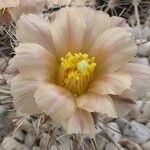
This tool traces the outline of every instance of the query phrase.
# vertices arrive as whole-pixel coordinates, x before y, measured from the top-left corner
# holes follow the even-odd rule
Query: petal
[[[89,91],[93,91],[91,92],[102,95],[112,94],[113,95],[119,95],[124,91],[127,89],[130,89],[131,87],[132,82],[132,78],[130,74],[124,73],[110,73],[112,74],[108,74],[101,76],[99,76],[96,80],[92,82],[89,88]]]
[[[27,15],[22,15],[17,23],[16,32],[18,39],[22,42],[27,42],[34,43],[38,44],[42,46],[46,49],[53,53],[54,53],[53,41],[52,39],[50,25],[46,20],[39,16],[31,14]]]
[[[100,34],[106,30],[110,28],[110,24],[111,22],[110,18],[108,14],[103,12],[104,11],[96,11],[90,8],[86,7],[84,8],[80,8],[79,10],[82,15],[83,15],[83,19],[85,20],[86,24],[86,31],[84,37],[84,47],[81,49],[85,50],[89,50],[93,43]]]
[[[89,53],[93,56],[97,58],[96,59],[100,71],[104,70],[107,72],[113,72],[117,70],[134,57],[136,53],[136,46],[131,36],[131,33],[126,31],[125,29],[117,27],[107,30],[100,35],[95,42]]]
[[[40,80],[45,80],[49,81],[54,79],[56,68],[56,60],[54,56],[55,55],[50,54],[49,52],[39,45],[31,43],[25,43],[21,44],[15,49],[16,53],[15,58],[14,56],[15,63],[20,72],[23,77],[27,79]]]
[[[14,103],[16,107],[20,112],[28,114],[36,114],[40,113],[40,110],[38,108],[36,102],[35,104],[34,93],[37,88],[37,81],[27,80],[23,78],[19,75],[15,76],[17,77],[14,77],[11,83],[11,91],[12,95],[14,98]]]
[[[123,117],[127,115],[127,114],[133,110],[134,104],[131,100],[127,99],[117,96],[111,96],[111,97],[113,100],[114,104],[117,114],[118,117]]]
[[[48,115],[49,115],[55,120],[62,121],[60,120],[65,120],[71,117],[76,109],[76,105],[74,99],[74,98],[70,92],[63,88],[56,85],[49,84],[45,83],[44,83],[40,85],[39,86],[35,94],[35,96],[36,102],[41,110]]]
[[[126,65],[121,69],[119,71],[121,72],[130,73],[133,78],[132,86],[133,92],[132,91],[129,91],[123,95],[123,96],[127,98],[131,98],[137,100],[142,98],[145,97],[148,92],[150,92],[150,67],[148,66],[138,64],[130,63]],[[131,94],[130,94],[131,92],[133,93]]]
[[[81,109],[77,109],[74,113],[72,117],[66,121],[62,123],[64,124],[63,125],[65,129],[67,132],[67,134],[71,134],[73,133],[77,134],[81,134],[89,136],[92,138],[96,137],[95,136],[95,127],[94,122],[92,116],[89,112],[86,111]]]
[[[65,56],[69,51],[73,52],[78,51],[80,51],[83,45],[83,38],[86,27],[85,25],[86,25],[83,19],[78,11],[77,10],[79,9],[65,7],[67,8],[65,8],[60,10],[57,15],[55,20],[52,24],[51,28],[54,44],[55,42],[56,53],[59,58]]]
[[[132,30],[131,29],[129,25],[127,24],[125,19],[121,17],[113,16],[110,18],[111,22],[111,28],[116,27],[121,27],[127,30],[128,31]]]
[[[14,62],[14,58],[11,58],[9,62],[8,66],[3,74],[5,81],[6,79],[7,84],[9,84],[10,85],[13,78],[18,74],[19,74],[19,69],[18,71],[17,67]]]
[[[115,118],[117,117],[113,101],[112,100],[110,97],[111,96],[103,96],[92,93],[88,92],[90,93],[84,94],[86,95],[81,96],[77,99],[77,103],[78,107],[85,110],[89,112],[97,112],[102,114],[106,114],[110,117],[114,117]]]

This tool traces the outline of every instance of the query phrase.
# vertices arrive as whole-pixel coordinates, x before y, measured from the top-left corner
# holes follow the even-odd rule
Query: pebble
[[[146,43],[147,41],[147,39],[145,38],[143,39],[139,39],[135,40],[135,42],[137,45],[141,45],[142,43]]]
[[[142,108],[143,104],[143,101],[136,101],[136,103],[133,108],[134,110],[138,111]]]
[[[144,39],[145,37],[146,39],[150,40],[150,27],[147,25],[146,25],[143,30]]]
[[[25,136],[25,132],[24,134],[21,130],[18,129],[14,134],[14,136],[13,137],[19,141],[19,142],[24,143],[26,135]]]
[[[150,92],[147,92],[145,96],[144,102],[145,101],[149,101],[150,99]]]
[[[20,143],[13,138],[12,137],[8,137],[4,139],[1,145],[2,149],[5,150],[29,150],[26,146]]]
[[[118,118],[117,121],[124,135],[128,138],[137,143],[144,143],[150,139],[150,129],[142,124],[139,123],[134,121],[129,122],[122,118]]]
[[[150,101],[146,100],[148,101],[137,101],[135,107],[134,105],[133,110],[138,112],[141,113],[141,114],[144,120],[145,119],[150,120]]]
[[[147,142],[141,145],[143,149],[144,150],[150,150],[150,141]]]
[[[138,54],[142,56],[150,56],[150,41],[148,42],[147,42],[139,46],[138,47]]]
[[[6,113],[6,109],[2,106],[0,106],[0,117],[1,117]]]
[[[108,142],[105,138],[99,135],[96,136],[96,141],[98,149],[102,150],[102,148],[103,150],[105,146]]]
[[[32,147],[34,143],[36,138],[35,137],[32,133],[33,132],[30,132],[26,135],[25,144],[26,145],[30,148]]]
[[[150,101],[145,101],[144,104],[142,111],[143,112],[143,116],[148,119],[150,120]]]
[[[58,150],[58,148],[54,145],[53,144],[50,148],[50,150]]]
[[[150,120],[146,125],[146,127],[150,128]]]
[[[149,66],[149,59],[146,57],[140,57],[142,58],[138,57],[136,58],[135,59],[135,63],[136,63]]]
[[[69,138],[71,138],[69,136],[66,136],[59,138],[59,140],[58,140],[60,144],[60,149],[63,150],[70,150],[70,142]]]
[[[122,150],[126,150],[122,147],[121,146],[119,143],[116,145],[112,144],[114,143],[109,143],[105,146],[105,150],[119,150],[117,149]],[[101,150],[101,149],[100,148],[100,150]]]
[[[34,150],[40,150],[40,147],[36,146],[35,146],[31,149]]]
[[[42,133],[39,145],[40,145],[40,149],[44,149],[42,150],[47,149],[48,146],[50,141],[50,136],[48,134],[44,133]]]

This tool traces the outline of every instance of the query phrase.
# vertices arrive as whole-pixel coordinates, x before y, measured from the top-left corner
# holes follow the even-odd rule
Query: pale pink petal
[[[69,7],[62,9],[58,12],[54,22],[52,24],[51,29],[56,50],[56,54],[59,58],[65,56],[69,51],[73,52],[80,51],[83,46],[83,37],[85,32],[86,26],[86,25],[81,15],[77,10],[79,9],[71,8],[67,8]]]
[[[91,55],[96,57],[96,59],[98,66],[99,71],[113,72],[119,69],[136,55],[136,48],[137,48],[131,36],[132,36],[130,32],[128,32],[124,29],[122,28],[116,27],[108,30],[107,30],[100,35],[95,42],[89,53]]]
[[[116,112],[117,112],[117,116],[119,117],[123,117],[127,115],[128,113],[132,111],[135,104],[131,101],[132,100],[127,99],[117,96],[111,96],[111,97],[113,100]]]
[[[56,58],[50,53],[41,46],[36,44],[30,43],[24,43],[22,44],[21,44],[15,49],[16,53],[15,58],[14,56],[15,63],[21,74],[24,78],[28,79],[39,80],[43,80],[50,81],[54,80],[55,75],[56,71]]]
[[[14,77],[11,83],[11,91],[12,95],[14,98],[14,104],[15,106],[20,112],[28,114],[36,114],[40,113],[40,110],[38,108],[36,102],[35,104],[34,93],[37,88],[37,81],[27,80],[23,78],[19,75],[15,76],[17,77]]]
[[[5,81],[6,79],[7,84],[9,84],[10,85],[13,78],[14,77],[19,73],[19,71],[16,66],[14,62],[14,58],[10,59],[10,60],[8,64],[8,66],[3,74]]]
[[[146,97],[146,93],[150,92],[150,67],[148,66],[138,64],[130,63],[126,65],[120,70],[119,71],[121,72],[130,73],[133,78],[132,86],[133,92],[132,91],[129,91],[123,95],[124,97],[131,98],[137,100],[144,97],[145,95]],[[130,93],[132,92],[132,94]]]
[[[20,0],[0,0],[0,9],[11,7],[18,7],[20,3]]]
[[[89,136],[92,138],[96,137],[95,136],[95,127],[94,122],[92,116],[89,112],[86,111],[81,109],[77,109],[76,111],[71,118],[64,122],[63,121],[63,125],[65,129],[67,132],[67,134],[71,134],[73,133],[77,134],[81,134]]]
[[[90,93],[84,94],[86,95],[81,96],[77,99],[77,103],[78,107],[85,110],[89,112],[95,112],[103,114],[107,114],[109,117],[113,117],[115,118],[117,117],[116,112],[113,101],[112,101],[111,97],[107,95],[103,96],[92,93],[88,92]]]
[[[110,18],[108,14],[103,12],[104,11],[96,11],[90,8],[86,7],[84,8],[78,8],[81,14],[83,15],[83,19],[85,20],[86,24],[86,31],[84,37],[84,47],[82,49],[86,51],[88,51],[92,45],[93,43],[100,34],[106,30],[110,28],[110,24],[111,22]]]
[[[27,42],[34,43],[38,44],[42,46],[46,49],[53,53],[54,53],[53,41],[52,38],[51,31],[51,27],[48,21],[47,21],[41,17],[36,15],[30,14],[28,15],[22,15],[20,18],[17,23],[16,32],[18,39],[22,42]]]
[[[45,83],[44,83],[40,85],[39,86],[35,94],[35,96],[36,102],[41,110],[48,115],[49,115],[55,120],[62,121],[60,120],[65,120],[71,117],[76,109],[76,106],[75,101],[73,96],[70,92],[63,88],[59,86]]]
[[[89,91],[93,91],[91,92],[102,95],[112,94],[113,95],[118,95],[122,94],[122,92],[126,90],[131,88],[132,82],[132,78],[130,74],[126,73],[112,73],[104,75],[98,77],[92,82],[89,88]]]
[[[111,19],[111,28],[116,27],[121,27],[127,30],[127,31],[131,31],[131,27],[127,24],[125,19],[121,17],[113,16],[109,19]]]

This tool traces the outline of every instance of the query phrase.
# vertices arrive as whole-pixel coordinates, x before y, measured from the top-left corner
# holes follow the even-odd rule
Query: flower
[[[132,105],[132,101],[125,98],[131,98],[137,91],[137,86],[140,82],[137,85],[137,81],[143,81],[142,88],[148,87],[144,84],[150,79],[150,68],[140,65],[129,63],[136,54],[136,47],[132,35],[128,30],[126,23],[119,18],[109,17],[109,15],[101,11],[96,11],[90,8],[85,8],[67,7],[60,10],[57,14],[55,20],[51,23],[36,15],[22,15],[20,19],[17,23],[17,36],[20,41],[19,46],[15,50],[16,55],[12,59],[9,67],[6,71],[7,76],[8,75],[13,71],[13,76],[8,76],[11,81],[11,91],[14,98],[14,103],[18,110],[24,113],[31,114],[35,114],[43,112],[48,115],[53,119],[62,123],[68,134],[75,133],[85,134],[94,137],[95,133],[95,126],[91,113],[94,112],[105,114],[111,117],[115,117],[126,114]],[[148,77],[145,83],[144,77]],[[113,22],[115,18],[115,24]]]

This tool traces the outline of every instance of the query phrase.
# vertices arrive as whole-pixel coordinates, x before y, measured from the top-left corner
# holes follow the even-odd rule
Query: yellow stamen
[[[62,86],[70,91],[75,94],[79,95],[83,94],[86,90],[94,72],[96,65],[95,61],[95,57],[89,58],[90,57],[86,54],[78,53],[71,54],[71,52],[70,52],[63,58],[61,58],[61,61],[58,74],[58,79],[57,77],[58,84]]]

